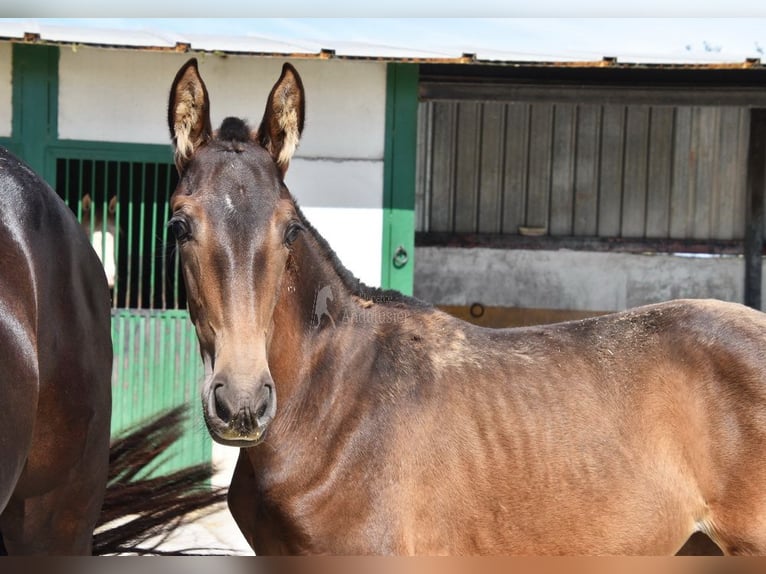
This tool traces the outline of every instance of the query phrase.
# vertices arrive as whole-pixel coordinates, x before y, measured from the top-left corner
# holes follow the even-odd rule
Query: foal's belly
[[[549,487],[536,488],[535,484],[520,485],[515,495],[499,490],[494,494],[483,494],[480,500],[467,496],[462,504],[433,502],[430,511],[423,512],[410,529],[405,553],[435,555],[448,554],[575,555],[612,554],[641,554],[668,555],[676,552],[695,530],[695,508],[701,508],[690,491],[644,486],[631,481],[607,485],[598,493],[574,489],[565,485],[553,490]]]
[[[418,478],[406,480],[408,492],[402,495],[398,507],[405,514],[408,531],[405,552],[420,554],[673,554],[683,545],[707,510],[697,482],[680,455],[685,447],[640,405],[622,412],[606,409],[600,398],[585,395],[576,403],[551,401],[551,407],[535,409],[533,417],[520,402],[497,406],[496,413],[488,403],[468,418],[470,424],[446,424],[461,418],[437,415],[433,427],[441,431],[409,438],[420,450],[405,454],[410,474]],[[495,397],[494,406],[503,401]]]

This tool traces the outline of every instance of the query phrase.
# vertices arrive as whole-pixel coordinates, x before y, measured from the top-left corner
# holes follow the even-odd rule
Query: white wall
[[[386,67],[384,63],[299,60],[291,61],[299,71],[306,91],[307,108],[304,135],[286,178],[286,182],[311,222],[330,243],[343,263],[364,282],[378,286],[381,274],[383,173],[385,134]],[[59,69],[59,138],[64,139],[160,144],[169,144],[167,105],[170,85],[178,69],[192,55],[88,48],[62,48]],[[254,127],[259,123],[269,91],[280,75],[283,59],[198,54],[200,71],[210,94],[212,122],[215,128],[225,116],[235,115],[248,119]]]
[[[0,43],[0,137],[10,137],[12,125],[12,43]]]
[[[491,306],[599,311],[613,311],[676,298],[715,298],[742,303],[744,290],[744,260],[740,257],[689,257],[666,254],[650,255],[569,251],[500,250],[479,248],[463,249],[429,247],[416,249],[414,288],[415,296],[437,304],[466,306],[476,302]]]

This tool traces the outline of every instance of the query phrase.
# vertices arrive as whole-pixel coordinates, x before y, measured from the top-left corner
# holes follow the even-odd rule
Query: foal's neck
[[[287,386],[289,392],[308,374],[300,370],[306,366],[317,349],[326,347],[336,339],[344,325],[344,320],[361,302],[360,295],[366,288],[345,269],[324,240],[304,219],[306,231],[293,245],[281,286],[279,299],[274,314],[274,324],[269,353],[270,369],[277,385]]]
[[[327,402],[344,391],[344,385],[354,384],[351,380],[339,376],[338,365],[332,366],[333,359],[343,357],[342,347],[348,347],[351,329],[347,317],[360,305],[365,304],[351,288],[351,276],[328,250],[327,243],[308,225],[307,230],[293,245],[281,286],[269,341],[269,368],[276,387],[277,401],[277,412],[263,449],[254,449],[253,456],[259,457],[259,464],[277,468],[291,465],[289,461],[305,448],[323,448],[314,437],[320,442],[332,434],[332,429],[322,428]],[[306,441],[306,437],[313,437],[311,446]]]
[[[284,492],[306,492],[306,481],[322,474],[327,465],[326,459],[343,447],[345,435],[358,415],[359,403],[347,398],[360,396],[374,387],[364,372],[379,355],[377,340],[381,333],[395,331],[399,325],[380,317],[415,313],[429,305],[395,292],[369,288],[354,278],[339,262],[327,244],[307,223],[307,232],[294,243],[280,289],[269,345],[269,366],[276,388],[277,412],[264,445],[248,451],[265,490],[273,487]]]

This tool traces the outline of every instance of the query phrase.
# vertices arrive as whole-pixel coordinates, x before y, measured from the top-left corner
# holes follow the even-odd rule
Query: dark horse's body
[[[269,97],[260,129],[251,132],[241,120],[227,119],[216,134],[210,128],[208,95],[193,60],[180,69],[171,91],[169,119],[181,180],[173,197],[171,227],[178,241],[191,310],[207,372],[202,394],[204,417],[215,441],[242,447],[228,496],[232,514],[257,553],[337,553],[672,554],[696,531],[706,532],[728,553],[766,553],[766,316],[743,306],[715,301],[674,301],[578,322],[523,329],[491,330],[473,326],[400,294],[365,289],[344,270],[322,238],[305,221],[283,182],[303,125],[304,90],[296,71],[287,64]],[[333,298],[316,322],[316,294],[330,286]]]
[[[75,217],[50,187],[8,151],[0,147],[0,538],[8,553],[90,554],[93,532],[101,508],[108,471],[111,389],[112,347],[110,329],[110,296],[103,268]]]

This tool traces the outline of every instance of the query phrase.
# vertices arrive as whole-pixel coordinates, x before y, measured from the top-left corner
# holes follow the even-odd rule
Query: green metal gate
[[[195,332],[186,310],[186,298],[174,241],[168,241],[169,197],[177,182],[176,168],[166,161],[132,161],[97,159],[63,148],[55,154],[56,189],[90,233],[107,230],[110,223],[115,226],[114,245],[116,274],[112,295],[112,335],[114,351],[112,431],[113,435],[167,408],[183,404],[188,405],[190,415],[183,437],[168,454],[169,459],[162,471],[211,460],[211,441],[202,419],[199,394],[203,371]],[[90,198],[92,212],[88,214],[86,196]],[[110,211],[109,203],[114,197],[116,202]],[[101,249],[108,248],[105,238]]]

